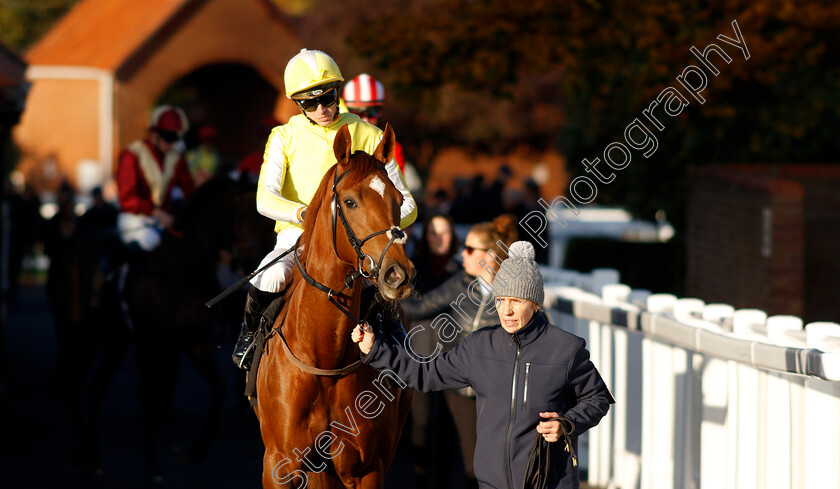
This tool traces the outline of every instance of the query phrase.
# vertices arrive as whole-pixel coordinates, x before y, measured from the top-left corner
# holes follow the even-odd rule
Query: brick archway
[[[22,155],[19,169],[26,175],[40,175],[43,161],[52,158],[57,169],[51,181],[43,180],[40,189],[56,188],[63,177],[75,183],[78,164],[99,166],[104,183],[112,178],[114,161],[120,149],[145,134],[152,109],[163,93],[195,72],[209,66],[238,65],[253,71],[239,90],[245,92],[264,83],[276,91],[274,99],[260,98],[258,102],[282,122],[298,111],[282,94],[284,65],[302,47],[285,15],[269,0],[148,0],[139,4],[133,0],[83,0],[27,54],[31,68],[28,74],[32,84],[27,110],[14,136]]]
[[[190,121],[191,129],[189,136],[194,136],[198,128],[203,125],[213,125],[219,132],[215,142],[221,154],[227,158],[237,160],[246,154],[263,148],[266,142],[261,130],[260,122],[264,117],[273,116],[275,104],[279,95],[279,90],[250,66],[232,63],[220,63],[199,68],[176,81],[155,102],[178,105],[184,109]],[[194,137],[187,137],[187,143],[191,144]]]

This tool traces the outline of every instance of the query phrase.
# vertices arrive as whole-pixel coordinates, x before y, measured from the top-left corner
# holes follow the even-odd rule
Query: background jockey
[[[275,249],[265,257],[260,267],[272,261],[294,245],[301,234],[308,204],[318,188],[323,176],[336,162],[332,144],[341,126],[347,125],[350,130],[353,151],[361,150],[373,154],[382,136],[382,130],[351,113],[338,111],[339,91],[344,80],[339,68],[333,59],[323,51],[303,49],[287,63],[284,75],[286,95],[296,103],[301,113],[290,118],[286,124],[274,128],[269,136],[259,177],[257,195],[257,208],[260,213],[276,221],[277,239]],[[233,360],[240,368],[249,369],[253,352],[251,347],[260,317],[265,309],[285,288],[290,271],[294,265],[292,255],[288,254],[252,279],[239,338],[234,349]],[[391,160],[385,168],[389,177],[404,198],[400,213],[400,226],[405,228],[415,220],[417,213],[416,205],[395,162]]]
[[[186,161],[178,143],[188,129],[188,121],[183,111],[177,107],[161,105],[152,112],[147,138],[133,142],[120,153],[118,161],[117,182],[121,212],[118,218],[118,227],[122,241],[131,248],[152,252],[160,243],[162,229],[173,226],[174,218],[170,212],[176,194],[173,190],[177,187],[188,199],[192,194],[195,187]]]
[[[342,97],[349,112],[358,115],[362,120],[378,126],[379,122],[379,114],[385,104],[386,99],[384,87],[381,82],[367,74],[363,73],[346,83],[343,90]],[[394,158],[401,171],[405,171],[405,160],[402,146],[396,141]]]

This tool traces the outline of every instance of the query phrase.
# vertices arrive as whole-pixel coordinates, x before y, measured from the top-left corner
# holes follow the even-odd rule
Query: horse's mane
[[[307,219],[304,223],[304,228],[299,244],[304,248],[298,252],[302,263],[306,263],[310,246],[308,246],[314,236],[314,232],[321,205],[330,205],[331,197],[327,197],[333,183],[333,179],[337,168],[337,164],[331,167],[325,174],[307,209]],[[342,184],[351,187],[358,185],[363,179],[375,171],[385,171],[382,163],[370,155],[362,151],[356,151],[351,156],[347,165],[349,172],[343,179]]]

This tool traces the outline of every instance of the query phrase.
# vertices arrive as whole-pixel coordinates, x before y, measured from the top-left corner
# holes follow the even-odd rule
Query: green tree
[[[403,99],[416,100],[413,131],[409,137],[437,137],[467,145],[491,138],[495,143],[525,139],[555,145],[567,156],[572,173],[584,173],[581,159],[599,157],[610,142],[623,139],[624,130],[666,86],[680,87],[675,79],[687,65],[700,63],[688,50],[692,45],[700,49],[713,42],[724,47],[734,60],[729,64],[717,63],[721,73],[710,77],[703,105],[694,100],[680,116],[662,122],[668,127],[656,133],[660,147],[649,159],[634,151],[632,163],[610,184],[599,189],[598,202],[625,205],[642,217],[651,218],[657,209],[666,209],[670,218],[680,221],[684,205],[684,178],[686,165],[713,162],[809,162],[836,161],[838,138],[832,134],[840,118],[840,38],[840,5],[830,1],[780,0],[753,1],[717,0],[709,2],[602,0],[513,2],[498,0],[418,0],[397,11],[386,10],[358,25],[347,38],[356,51],[385,71]],[[718,33],[733,37],[732,20],[737,20],[751,55],[747,61],[738,50],[717,40]]]
[[[22,53],[44,35],[53,25],[59,19],[80,0],[5,0],[0,3],[0,40],[16,52]]]

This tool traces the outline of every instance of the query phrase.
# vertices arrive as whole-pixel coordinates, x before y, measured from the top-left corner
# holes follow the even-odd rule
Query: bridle
[[[297,251],[299,239],[291,249],[295,263],[303,278],[308,284],[325,293],[332,304],[356,324],[362,323],[350,311],[335,299],[344,290],[352,287],[353,283],[360,277],[370,278],[378,273],[386,252],[394,242],[405,244],[407,234],[395,225],[386,230],[375,232],[360,240],[356,236],[351,227],[338,200],[337,186],[350,170],[346,170],[339,177],[337,171],[334,174],[334,182],[332,187],[333,197],[332,229],[334,253],[339,257],[336,238],[337,232],[337,222],[334,215],[338,214],[350,243],[357,255],[357,263],[353,270],[346,275],[344,286],[341,290],[337,291],[317,281],[307,273],[301,262]],[[362,363],[360,359],[340,369],[321,369],[306,364],[294,355],[280,329],[273,329],[271,334],[277,332],[281,339],[285,353],[292,363],[296,365],[301,370],[311,374],[325,376],[341,376],[353,371]],[[369,239],[386,233],[389,237],[389,242],[377,261],[362,251],[362,247]],[[372,268],[366,273],[363,267],[365,259],[369,260]],[[281,324],[285,321],[285,312]]]
[[[349,287],[351,283],[360,277],[370,278],[378,274],[385,255],[390,247],[395,241],[401,244],[405,243],[406,235],[399,227],[393,226],[388,229],[375,232],[360,240],[356,236],[350,225],[338,200],[337,186],[351,170],[347,170],[339,176],[334,172],[333,197],[333,211],[332,215],[333,241],[334,251],[338,257],[338,251],[336,242],[337,230],[336,214],[338,214],[346,233],[349,242],[357,254],[357,266],[345,280],[345,284]],[[389,242],[381,253],[378,261],[374,262],[373,258],[362,251],[362,247],[368,240],[383,234],[388,234]],[[364,262],[366,258],[370,263],[370,271],[366,273],[364,269]]]
[[[344,287],[338,291],[330,288],[311,277],[305,270],[299,259],[297,248],[298,242],[293,248],[293,255],[296,265],[305,281],[310,285],[326,293],[329,299],[336,307],[356,324],[362,323],[350,311],[339,303],[334,297],[341,294],[344,289],[351,288],[354,282],[360,277],[371,278],[378,274],[386,253],[394,242],[404,244],[407,238],[406,233],[397,226],[393,226],[388,229],[375,232],[362,239],[358,238],[352,229],[345,215],[341,204],[338,200],[337,185],[348,175],[351,170],[347,170],[339,175],[336,168],[332,190],[333,194],[332,233],[334,252],[340,259],[337,247],[337,214],[343,226],[349,242],[357,255],[357,262],[355,267],[345,276]],[[361,249],[367,241],[385,233],[389,238],[389,242],[383,250],[377,262],[373,258]],[[370,265],[369,271],[365,271],[364,266],[367,259]]]

